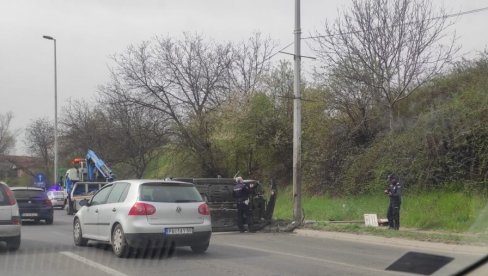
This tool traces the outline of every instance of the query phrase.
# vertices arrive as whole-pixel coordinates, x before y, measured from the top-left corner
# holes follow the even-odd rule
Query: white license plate
[[[165,234],[170,235],[179,235],[192,234],[193,232],[193,228],[189,227],[184,227],[186,228],[165,228]]]
[[[39,215],[36,213],[23,213],[22,216],[25,217],[36,217]]]

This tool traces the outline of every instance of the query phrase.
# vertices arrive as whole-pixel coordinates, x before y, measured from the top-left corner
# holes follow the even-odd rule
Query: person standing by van
[[[248,231],[253,233],[252,224],[252,216],[249,205],[250,203],[249,196],[250,198],[251,191],[250,187],[246,185],[241,177],[237,177],[236,182],[233,189],[233,196],[236,200],[237,208],[237,223],[239,230],[241,233],[245,232],[244,223],[247,220]]]
[[[389,229],[399,230],[400,224],[400,217],[401,195],[401,186],[397,178],[393,175],[389,175],[387,180],[389,185],[385,192],[389,197],[390,202],[387,214]]]

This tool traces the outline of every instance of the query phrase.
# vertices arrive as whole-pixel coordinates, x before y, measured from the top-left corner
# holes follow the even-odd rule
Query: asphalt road
[[[120,259],[114,256],[110,247],[90,242],[88,247],[75,247],[72,238],[72,216],[66,215],[64,211],[55,210],[54,225],[36,224],[25,222],[22,228],[22,247],[16,252],[8,252],[4,246],[0,246],[0,275],[10,276],[23,275],[64,275],[68,276],[89,275],[115,275],[119,276],[132,275],[140,276],[159,275],[370,275],[402,275],[402,273],[385,270],[389,265],[409,251],[428,253],[453,257],[453,261],[435,274],[447,276],[482,257],[479,253],[463,252],[449,247],[443,248],[415,246],[411,247],[407,244],[395,244],[394,240],[391,242],[359,240],[319,236],[307,236],[300,234],[276,233],[214,233],[208,250],[204,255],[193,254],[189,248],[178,248],[172,254],[167,252],[140,252],[128,259]]]

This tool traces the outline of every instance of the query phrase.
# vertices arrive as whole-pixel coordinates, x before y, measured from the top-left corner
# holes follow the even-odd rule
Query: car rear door
[[[156,211],[153,215],[147,215],[148,223],[152,225],[176,225],[199,224],[204,223],[204,218],[198,211],[200,205],[202,205],[203,201],[199,193],[196,189],[193,184],[173,183],[147,183],[141,185],[139,192],[140,201],[146,202],[155,207]]]
[[[110,240],[111,231],[111,227],[114,221],[117,214],[121,212],[127,215],[129,207],[125,206],[123,202],[127,196],[127,193],[130,187],[130,183],[120,182],[116,182],[113,186],[109,194],[105,203],[98,206],[98,232],[101,237],[105,240]]]
[[[98,220],[100,208],[104,204],[112,186],[108,185],[99,191],[94,195],[90,201],[90,204],[83,209],[83,207],[80,211],[82,215],[83,219],[82,224],[82,231],[87,237],[96,239],[100,240],[104,240],[99,233],[99,224]]]

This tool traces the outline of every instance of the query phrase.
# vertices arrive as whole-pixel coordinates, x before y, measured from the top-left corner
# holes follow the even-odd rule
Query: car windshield
[[[167,184],[150,183],[146,184],[142,184],[140,187],[140,194],[139,198],[143,201],[156,202],[171,202],[175,203],[192,202],[199,202],[203,201],[202,197],[198,192],[195,187],[187,185],[175,184]]]

